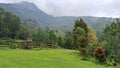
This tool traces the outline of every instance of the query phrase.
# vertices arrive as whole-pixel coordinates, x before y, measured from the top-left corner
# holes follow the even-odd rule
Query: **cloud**
[[[42,10],[47,13],[55,16],[92,16],[107,17],[119,17],[120,15],[120,6],[119,8],[120,4],[120,0],[0,0],[0,2],[9,2],[11,3],[23,1],[27,1],[32,2]]]

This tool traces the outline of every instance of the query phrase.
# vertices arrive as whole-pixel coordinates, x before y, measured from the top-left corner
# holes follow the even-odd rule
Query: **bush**
[[[0,39],[3,40],[13,40],[11,38],[3,37],[1,38]]]
[[[32,49],[33,48],[33,44],[30,42],[26,41],[20,44],[19,45],[18,47],[22,49]]]
[[[82,48],[80,49],[81,55],[84,57],[82,59],[86,60],[89,56],[88,51],[86,48]]]
[[[30,45],[26,48],[29,49],[33,49],[33,47],[34,46]]]
[[[19,48],[24,49],[32,49],[34,47],[31,45],[20,45]]]
[[[106,56],[105,51],[103,47],[104,46],[99,45],[101,46],[98,46],[95,48],[93,53],[94,57],[96,57],[97,60],[99,60],[99,62],[105,62],[106,60]]]
[[[10,48],[15,49],[19,46],[18,45],[14,43],[15,44],[10,44]]]
[[[96,47],[96,45],[97,47],[99,43],[97,42],[93,43],[89,43],[88,50],[89,55],[93,57],[93,52]]]

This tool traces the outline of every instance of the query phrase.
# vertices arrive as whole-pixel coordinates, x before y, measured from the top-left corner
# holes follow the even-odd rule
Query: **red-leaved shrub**
[[[98,46],[95,48],[93,53],[94,57],[96,57],[97,60],[98,58],[99,62],[105,62],[106,60],[106,54],[104,49],[103,46],[99,45],[101,46]]]

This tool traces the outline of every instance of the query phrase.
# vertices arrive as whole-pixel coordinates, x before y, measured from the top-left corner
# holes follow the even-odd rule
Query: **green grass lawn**
[[[56,49],[51,49],[47,50],[41,50],[37,51],[27,50],[16,50],[4,51],[0,51],[0,68],[120,68],[120,66],[114,67],[107,67],[103,65],[96,64],[90,61],[86,61],[82,60],[81,59],[76,53],[76,51],[72,50]]]

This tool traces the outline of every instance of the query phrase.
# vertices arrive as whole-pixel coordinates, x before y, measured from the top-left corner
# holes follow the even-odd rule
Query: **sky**
[[[32,2],[33,3],[40,9],[48,14],[56,16],[89,16],[104,17],[120,17],[120,0],[0,0],[0,3],[14,3],[24,1]]]

